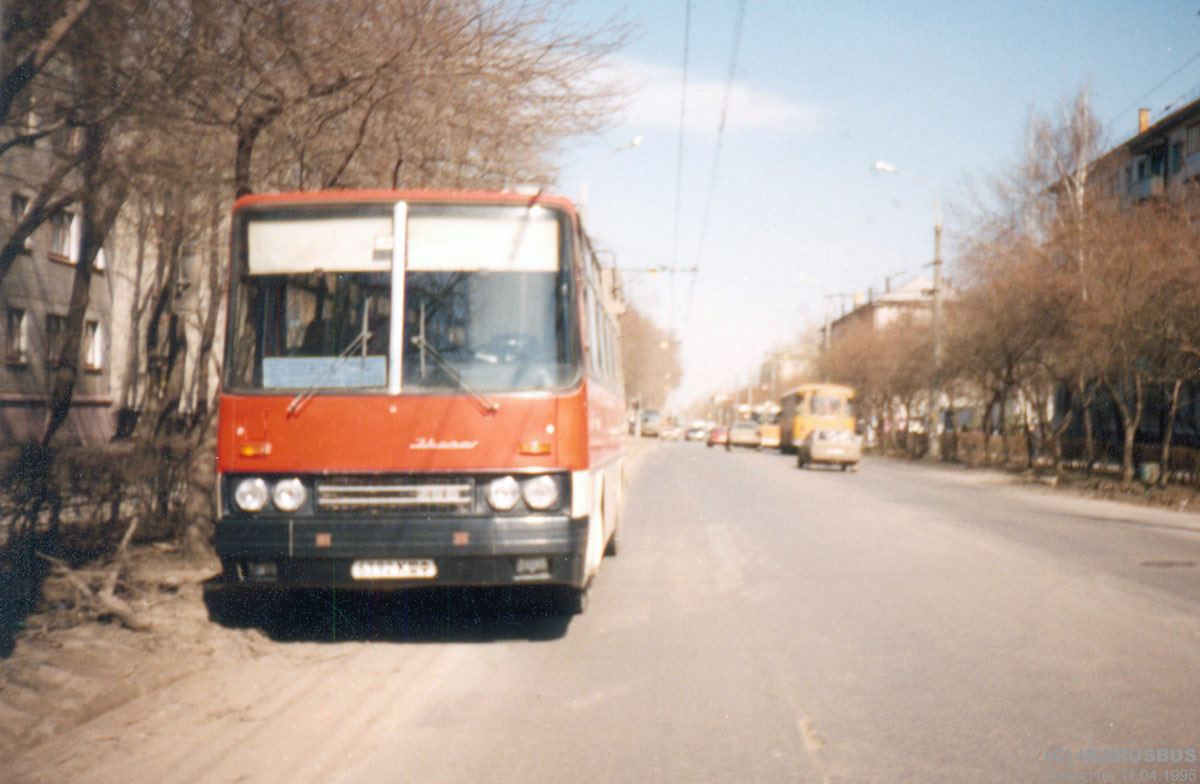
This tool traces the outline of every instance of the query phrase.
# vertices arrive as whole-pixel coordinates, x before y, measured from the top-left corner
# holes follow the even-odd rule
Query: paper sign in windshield
[[[303,357],[265,358],[263,364],[263,387],[268,388],[298,389],[309,388],[350,388],[386,386],[387,356],[345,357],[331,357]]]

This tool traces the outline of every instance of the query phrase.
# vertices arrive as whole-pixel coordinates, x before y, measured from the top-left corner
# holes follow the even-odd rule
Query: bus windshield
[[[846,406],[848,402],[846,398],[839,396],[824,395],[818,394],[812,397],[811,402],[811,414],[818,416],[843,416],[847,415]]]
[[[228,386],[235,389],[396,391],[411,393],[474,391],[503,392],[561,388],[574,383],[581,371],[576,320],[570,303],[569,227],[561,213],[543,207],[414,204],[400,210],[388,205],[317,205],[246,212],[239,217],[239,244],[229,332]],[[404,303],[401,322],[393,324],[393,301]],[[396,215],[405,223],[396,232]],[[400,275],[392,267],[404,263]]]

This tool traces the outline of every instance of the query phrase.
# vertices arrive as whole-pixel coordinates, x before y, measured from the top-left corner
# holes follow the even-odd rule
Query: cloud
[[[680,70],[629,60],[621,60],[614,64],[613,72],[605,75],[627,88],[633,96],[625,110],[625,121],[631,125],[678,129],[680,117],[680,93],[682,81]],[[734,79],[725,123],[726,131],[765,130],[813,131],[824,125],[828,112],[820,107],[795,102],[780,94],[757,88]],[[728,85],[726,79],[708,80],[689,75],[685,120],[687,133],[711,133],[719,127]]]

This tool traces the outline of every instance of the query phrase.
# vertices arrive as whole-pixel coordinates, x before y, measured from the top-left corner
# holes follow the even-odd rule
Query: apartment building
[[[1119,198],[1123,205],[1170,194],[1200,175],[1200,99],[1177,109],[1153,123],[1149,109],[1140,109],[1137,134],[1102,156],[1096,166],[1104,197]]]
[[[864,297],[856,294],[853,308],[831,321],[827,328],[826,343],[831,345],[846,336],[864,328],[876,331],[907,318],[926,320],[931,318],[933,303],[933,282],[930,278],[918,276],[893,289],[889,286],[883,293],[877,296],[871,291]]]
[[[0,448],[41,436],[45,423],[51,374],[61,361],[66,337],[66,319],[80,247],[80,223],[77,211],[67,207],[53,216],[30,236],[0,285],[0,390]],[[107,441],[113,434],[113,374],[109,359],[112,330],[112,281],[103,253],[96,260],[85,321],[79,377],[70,414],[60,434],[67,443],[95,444]],[[8,151],[0,168],[0,224],[8,237],[34,200],[33,174],[48,164],[56,144],[70,144],[69,136],[65,141],[50,136],[27,148]]]

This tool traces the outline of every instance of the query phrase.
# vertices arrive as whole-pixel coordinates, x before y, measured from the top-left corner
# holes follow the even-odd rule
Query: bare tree
[[[671,332],[658,325],[648,316],[631,303],[627,303],[625,312],[620,316],[621,349],[626,390],[628,398],[640,400],[643,407],[662,407],[669,395],[678,385],[681,378],[681,365],[679,355],[679,342]]]
[[[561,3],[472,0],[352,0],[334,5],[320,0],[195,0],[198,23],[189,43],[198,74],[184,100],[187,117],[197,124],[222,130],[231,138],[234,191],[240,195],[262,186],[286,189],[436,185],[442,187],[495,186],[521,179],[549,180],[551,157],[567,136],[599,129],[610,123],[616,92],[594,78],[595,67],[621,43],[624,30],[616,25],[596,31],[571,32],[561,23]]]

